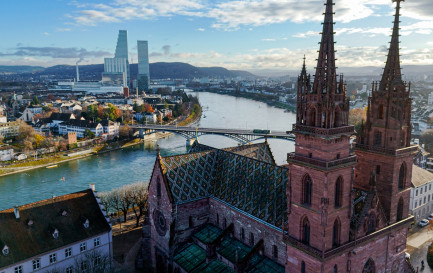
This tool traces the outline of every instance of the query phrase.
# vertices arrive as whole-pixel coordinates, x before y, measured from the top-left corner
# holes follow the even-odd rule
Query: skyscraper
[[[149,63],[148,50],[148,41],[137,41],[138,61],[138,74],[137,76],[138,88],[141,92],[142,90],[146,91],[149,89],[150,81]]]
[[[130,86],[130,70],[128,57],[127,30],[119,30],[119,33],[114,58],[104,58],[104,72],[102,75],[102,81],[104,85],[117,85]]]

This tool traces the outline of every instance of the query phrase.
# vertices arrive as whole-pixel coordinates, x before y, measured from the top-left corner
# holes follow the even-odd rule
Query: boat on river
[[[55,165],[51,165],[46,167],[47,169],[59,167],[58,166],[56,163]]]

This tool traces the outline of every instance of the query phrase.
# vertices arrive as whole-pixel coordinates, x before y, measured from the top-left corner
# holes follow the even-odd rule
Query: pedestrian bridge
[[[291,141],[295,141],[295,135],[289,131],[285,132],[279,131],[269,131],[269,133],[258,133],[251,130],[231,129],[209,128],[192,127],[186,126],[162,125],[134,125],[130,127],[135,131],[138,131],[140,137],[151,134],[159,132],[167,132],[174,133],[180,135],[188,140],[193,140],[197,137],[204,135],[219,135],[231,138],[243,145],[259,139],[268,139],[272,138],[277,139],[281,139]]]

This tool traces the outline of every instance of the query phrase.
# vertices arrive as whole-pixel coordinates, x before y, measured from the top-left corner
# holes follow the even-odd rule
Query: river
[[[42,168],[2,177],[0,177],[0,210],[48,198],[82,190],[88,188],[89,183],[95,183],[97,191],[107,191],[125,184],[149,180],[155,160],[157,142],[160,146],[162,156],[186,152],[185,139],[177,135],[172,135],[167,138],[130,147],[96,156],[88,157],[59,164],[57,168],[46,169]],[[197,93],[189,92],[198,97],[203,109],[202,117],[198,122],[197,126],[211,128],[268,129],[278,131],[290,130],[292,125],[295,121],[295,115],[257,101],[225,95],[203,92]],[[294,150],[294,143],[285,140],[269,139],[269,143],[275,158],[278,164],[284,164],[287,153]],[[200,143],[219,148],[225,147],[236,146],[237,142],[227,137],[210,135],[200,137]]]

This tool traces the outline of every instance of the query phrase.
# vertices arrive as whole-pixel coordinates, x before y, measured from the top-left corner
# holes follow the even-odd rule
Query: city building
[[[77,137],[80,138],[84,138],[86,130],[90,130],[95,136],[102,136],[104,132],[104,129],[101,123],[96,122],[94,123],[90,121],[86,120],[81,120],[71,119],[71,120],[63,122],[59,124],[58,125],[59,135],[65,135],[72,132],[75,132]]]
[[[190,153],[165,157],[157,156],[149,186],[149,207],[152,260],[155,272],[299,272],[360,272],[364,273],[387,272],[415,272],[405,257],[407,232],[414,219],[409,212],[413,155],[417,152],[417,146],[411,146],[410,118],[411,102],[408,86],[401,78],[398,42],[400,0],[395,1],[397,4],[392,38],[387,61],[381,82],[375,84],[368,104],[367,121],[357,139],[355,153],[351,153],[350,137],[354,132],[354,126],[348,125],[349,107],[344,79],[336,71],[334,44],[333,1],[327,0],[318,60],[313,83],[304,63],[298,80],[296,124],[292,126],[296,138],[294,152],[288,154],[288,165],[277,166],[267,143],[253,144],[224,149],[217,149],[194,143]]]
[[[116,48],[114,58],[122,58],[126,60],[126,72],[127,72],[126,76],[127,86],[130,87],[130,70],[128,54],[128,53],[127,30],[119,30],[119,31]]]
[[[3,123],[0,123],[0,136],[2,136],[5,138],[14,137],[18,135],[19,129],[19,124],[16,122],[7,122]]]
[[[414,165],[412,171],[412,186],[410,196],[410,205],[409,203],[410,214],[412,214],[417,222],[428,217],[433,211],[433,192],[432,188],[433,180],[433,173]]]
[[[90,269],[96,270],[95,266],[105,266],[111,262],[112,252],[112,237],[111,228],[96,193],[91,189],[52,198],[29,204],[14,207],[0,212],[0,248],[2,252],[0,256],[0,272],[8,273],[39,272],[90,272]]]
[[[12,147],[10,146],[4,146],[0,147],[0,161],[8,161],[13,159],[14,151]]]
[[[147,92],[149,90],[150,84],[149,58],[148,53],[148,41],[139,41],[141,40],[137,41],[138,64],[138,71],[137,80],[138,86],[137,86],[139,91],[143,91]]]
[[[429,105],[433,104],[433,92],[432,92],[428,94],[428,105]]]
[[[101,124],[103,128],[103,133],[108,135],[109,138],[113,138],[120,135],[119,134],[120,122],[114,122],[107,119],[101,121]]]

